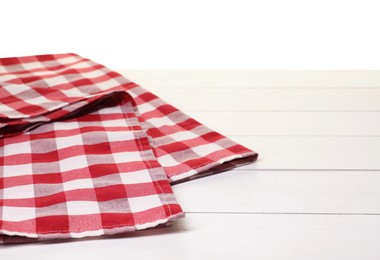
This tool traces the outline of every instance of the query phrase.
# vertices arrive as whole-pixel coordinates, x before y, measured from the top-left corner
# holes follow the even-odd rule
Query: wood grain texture
[[[101,259],[196,259],[204,260],[215,259],[285,259],[300,260],[309,259],[313,260],[328,259],[359,259],[374,260],[379,259],[380,255],[378,242],[380,238],[380,216],[305,215],[225,214],[187,214],[186,218],[179,221],[169,228],[142,231],[106,239],[92,239],[82,240],[70,243],[49,242],[36,244],[1,248],[2,259],[18,259],[21,251],[30,260],[47,259],[53,257],[57,260],[70,259],[86,259],[90,258]]]
[[[256,150],[260,155],[258,161],[254,164],[243,167],[242,169],[261,169],[266,170],[270,169],[283,170],[298,170],[302,169],[321,170],[331,169],[340,170],[380,170],[380,137],[374,137],[370,136],[366,137],[312,136],[234,136],[229,136],[234,140]]]
[[[128,78],[153,91],[155,89],[170,88],[174,89],[193,88],[199,89],[208,88],[213,88],[217,89],[224,88],[232,89],[239,88],[245,88],[249,89],[254,88],[340,88],[344,89],[351,88],[380,88],[380,76],[379,71],[341,71],[337,70],[303,71],[282,70],[276,71],[261,71],[239,70],[143,70],[130,70],[126,71],[121,69],[120,72]]]
[[[29,260],[51,258],[52,254],[57,259],[127,259],[268,259],[319,259],[346,260],[355,259],[376,260],[380,257],[380,71],[121,71],[126,77],[148,89],[210,127],[259,153],[259,160],[254,164],[230,171],[180,184],[173,187],[179,202],[187,213],[187,217],[167,228],[149,230],[101,239],[85,239],[74,242],[51,242],[0,248],[0,259],[17,259],[27,255]]]
[[[300,214],[304,213],[313,214],[380,214],[380,203],[376,198],[380,198],[380,171],[279,171],[241,170],[237,169],[232,171],[222,173],[174,186],[174,191],[178,200],[186,212],[252,213],[291,213]]]
[[[171,104],[180,108],[186,111],[232,111],[270,111],[277,112],[286,111],[290,112],[299,111],[308,111],[312,112],[321,111],[327,112],[350,111],[380,111],[380,88],[325,88],[321,89],[311,88],[281,88],[277,89],[265,88],[249,88],[245,89],[237,88],[207,88],[197,89],[189,87],[187,88],[181,88],[181,91],[175,91],[171,88],[160,88],[154,91],[156,94]],[[194,107],[194,100],[198,104]]]
[[[229,135],[272,135],[270,136],[283,135],[302,136],[306,135],[329,136],[347,136],[351,135],[362,136],[380,136],[380,112],[331,112],[327,113],[317,112],[232,112],[228,111],[222,112],[211,112],[191,111],[188,114],[208,126],[219,131],[224,134]]]

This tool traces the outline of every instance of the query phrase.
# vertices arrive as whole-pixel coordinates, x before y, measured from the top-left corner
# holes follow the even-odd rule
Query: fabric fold
[[[257,153],[204,126],[142,87],[100,64],[75,54],[43,55],[0,59],[0,243],[11,243],[105,235],[156,227],[183,217],[184,213],[176,200],[171,188],[172,184],[223,171],[255,161]]]

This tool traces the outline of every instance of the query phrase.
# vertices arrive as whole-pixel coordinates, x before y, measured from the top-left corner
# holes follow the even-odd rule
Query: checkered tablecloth
[[[257,158],[257,154],[199,123],[153,94],[115,72],[95,62],[75,54],[56,54],[0,59],[0,243],[23,242],[51,239],[74,238],[112,234],[155,227],[172,221],[185,215],[172,193],[171,184],[214,173],[252,162]]]

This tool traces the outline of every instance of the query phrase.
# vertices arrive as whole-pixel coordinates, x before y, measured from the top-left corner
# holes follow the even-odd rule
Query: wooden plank
[[[306,71],[283,70],[279,71],[219,70],[124,70],[120,70],[121,73],[131,80],[151,90],[155,89],[170,88],[176,89],[181,88],[187,88],[202,89],[206,87],[218,89],[223,88],[276,88],[347,88],[380,88],[380,72],[375,70],[371,71],[340,71],[336,70]]]
[[[380,237],[380,216],[294,215],[206,214],[187,214],[186,218],[179,221],[169,228],[142,231],[111,239],[81,240],[74,243],[67,243],[49,242],[1,248],[2,259],[20,259],[26,256],[30,260],[47,259],[53,256],[55,260],[66,259],[164,259],[292,259],[296,260],[313,259],[380,259],[379,245]]]
[[[354,112],[350,113],[344,112],[331,112],[327,113],[323,112],[232,112],[228,111],[222,112],[219,111],[213,112],[189,111],[188,114],[209,127],[227,135],[290,135],[294,136],[305,135],[330,136],[331,135],[341,136],[352,135],[366,136],[372,135],[380,136],[380,112]]]
[[[296,137],[250,136],[231,136],[232,139],[258,152],[260,157],[256,163],[244,167],[241,169],[252,169],[263,170],[274,169],[279,170],[283,169],[288,170],[296,170],[307,169],[324,170],[328,169],[339,170],[380,170],[380,137]]]
[[[18,259],[27,255],[29,259],[41,259],[51,257],[52,252],[57,259],[80,258],[100,258],[122,259],[126,258],[233,259],[378,259],[380,255],[378,243],[380,236],[380,216],[363,214],[380,214],[378,199],[380,195],[380,117],[379,108],[380,73],[376,71],[316,71],[312,72],[298,71],[251,72],[245,71],[127,71],[128,77],[182,109],[187,110],[190,115],[214,129],[259,152],[260,156],[257,163],[231,171],[174,186],[174,190],[179,201],[186,211],[203,213],[191,214],[171,227],[121,235],[116,239],[83,239],[75,243],[45,242],[43,252],[38,244],[2,248],[0,255],[5,259]]]
[[[380,214],[380,171],[374,172],[359,171],[355,172],[335,171],[266,171],[254,170],[248,171],[234,170],[176,185],[173,188],[177,198],[183,208],[187,212],[217,212],[274,213],[329,213],[350,213]]]
[[[380,88],[376,89],[330,89],[326,88],[322,89],[315,89],[311,88],[299,89],[284,88],[280,89],[233,89],[235,88],[215,89],[203,88],[200,93],[200,89],[187,88],[169,89],[164,88],[160,89],[154,89],[154,93],[173,105],[183,110],[194,111],[246,111],[244,110],[253,111],[380,111]],[[193,104],[196,100],[196,106]]]

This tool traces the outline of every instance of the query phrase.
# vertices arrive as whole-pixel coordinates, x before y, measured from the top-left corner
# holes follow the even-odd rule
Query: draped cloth
[[[185,215],[175,198],[171,186],[176,183],[226,170],[255,161],[257,153],[204,126],[142,87],[104,66],[75,54],[41,55],[0,59],[0,243],[10,243],[106,235],[151,228],[167,224]]]

